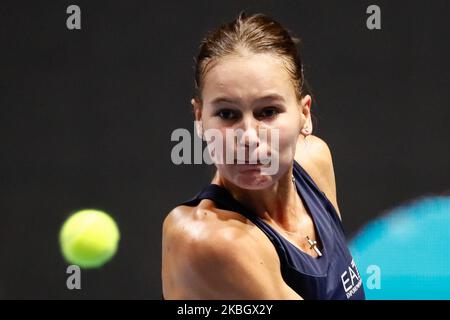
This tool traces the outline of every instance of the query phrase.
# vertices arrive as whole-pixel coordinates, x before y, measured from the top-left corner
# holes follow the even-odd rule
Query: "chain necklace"
[[[317,246],[317,241],[310,239],[309,236],[306,236],[306,240],[307,240],[310,246],[310,249],[313,249],[317,254],[320,257],[323,255]],[[295,192],[298,194],[295,177],[292,174],[292,180],[294,187]]]

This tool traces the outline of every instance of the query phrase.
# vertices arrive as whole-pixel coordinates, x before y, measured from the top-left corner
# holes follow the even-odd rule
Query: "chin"
[[[265,189],[271,186],[273,182],[272,176],[262,175],[256,171],[249,172],[241,173],[236,174],[232,180],[235,185],[242,189],[255,190],[260,190]]]

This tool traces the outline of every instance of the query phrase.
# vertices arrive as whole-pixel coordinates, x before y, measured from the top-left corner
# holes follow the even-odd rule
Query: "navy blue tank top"
[[[366,299],[361,278],[354,261],[348,249],[342,224],[334,207],[323,192],[319,189],[307,172],[294,159],[293,172],[298,193],[313,221],[322,246],[321,248],[322,256],[316,258],[304,252],[276,231],[262,219],[254,214],[240,202],[234,198],[228,190],[221,186],[214,184],[209,184],[200,191],[191,199],[179,205],[196,206],[203,199],[213,200],[219,209],[233,211],[243,215],[265,233],[274,246],[280,259],[281,271],[284,281],[305,300],[344,299]]]

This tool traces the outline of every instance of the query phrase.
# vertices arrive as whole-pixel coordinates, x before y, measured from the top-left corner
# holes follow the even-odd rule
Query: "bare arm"
[[[303,299],[282,280],[278,257],[275,250],[272,246],[264,246],[251,234],[247,230],[236,228],[235,226],[197,225],[196,232],[187,228],[182,231],[178,230],[171,234],[167,227],[163,239],[163,279],[164,295],[166,299],[236,299],[240,300],[253,299]],[[203,233],[198,233],[199,227]]]

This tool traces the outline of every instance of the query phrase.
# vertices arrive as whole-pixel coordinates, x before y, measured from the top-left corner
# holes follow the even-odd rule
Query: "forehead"
[[[288,73],[285,68],[282,59],[273,54],[252,54],[243,56],[230,56],[222,58],[215,62],[205,74],[203,88],[203,97],[206,104],[218,96],[227,96],[250,101],[258,98],[263,95],[272,94],[278,94],[284,96],[286,99],[293,94],[293,86]]]

